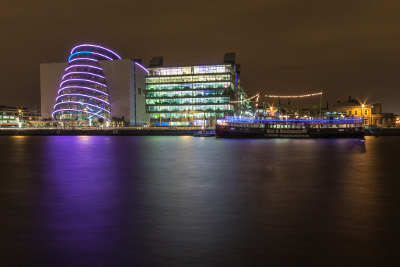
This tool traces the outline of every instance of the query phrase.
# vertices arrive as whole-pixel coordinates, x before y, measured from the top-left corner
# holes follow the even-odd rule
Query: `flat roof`
[[[211,63],[207,64],[199,64],[181,65],[169,65],[163,66],[151,67],[147,67],[147,69],[152,69],[169,68],[174,68],[191,67],[208,66],[233,66],[233,64],[227,63]]]

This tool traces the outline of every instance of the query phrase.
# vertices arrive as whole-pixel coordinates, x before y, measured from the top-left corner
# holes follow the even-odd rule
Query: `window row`
[[[84,79],[93,81],[98,82],[104,84],[106,84],[106,80],[103,78],[88,74],[83,73],[81,74],[73,74],[67,75],[65,76],[63,81],[65,81],[75,79]]]
[[[305,128],[304,124],[293,124],[289,125],[273,124],[269,124],[268,123],[267,128],[271,128],[276,129],[274,128],[281,129],[279,128],[284,129],[301,129]]]
[[[232,106],[228,104],[226,105],[221,104],[223,105],[197,105],[177,106],[147,106],[146,109],[149,112],[166,112],[185,111],[232,111]]]
[[[82,112],[67,111],[63,112],[55,113],[55,116],[60,119],[63,120],[87,120],[90,119],[95,120],[99,119],[95,116],[91,114]],[[109,117],[108,113],[104,113],[102,114],[100,113],[98,114],[104,117],[109,118]]]
[[[150,84],[146,85],[146,90],[166,90],[193,89],[197,89],[218,88],[234,88],[233,83],[227,82],[210,82],[208,83],[193,83],[173,84]]]
[[[164,83],[185,82],[192,82],[213,81],[230,81],[231,79],[231,75],[227,74],[224,74],[220,75],[210,75],[190,76],[184,76],[164,77],[147,77],[146,79],[146,83]]]
[[[82,110],[82,112],[88,111],[86,112],[91,113],[95,113],[104,116],[103,113],[105,113],[109,114],[110,108],[109,106],[107,107],[108,106],[103,107],[95,105],[89,105],[74,103],[61,103],[55,107],[55,110],[67,109]]]
[[[0,123],[13,123],[17,122],[17,120],[0,120]]]
[[[369,113],[368,109],[365,109],[365,111],[364,109],[362,113],[361,110],[354,110],[354,115],[357,116],[361,116],[363,112],[364,117],[365,116],[369,115]],[[349,115],[353,115],[352,112],[353,114],[352,110],[350,110],[346,113]]]
[[[79,105],[86,105],[92,108],[96,109],[96,107],[99,107],[104,109],[109,110],[111,109],[110,105],[98,99],[88,97],[78,96],[65,96],[58,99],[55,107],[59,107],[62,104],[66,102],[67,103],[73,103]]]
[[[187,104],[229,104],[230,100],[231,99],[227,98],[216,97],[214,98],[189,98],[169,99],[146,99],[146,104],[149,105],[158,105],[169,104],[167,105],[174,104],[180,104],[178,105]]]
[[[91,97],[94,99],[100,99],[109,102],[109,96],[89,89],[82,89],[74,88],[71,88],[67,89],[61,90],[62,94],[60,94],[58,99],[60,100],[64,99],[64,100],[69,98],[66,97],[83,97],[88,98],[86,97]]]
[[[0,119],[15,119],[15,116],[0,116]]]
[[[90,90],[90,88],[97,90],[107,93],[108,93],[108,88],[99,84],[92,82],[86,81],[88,82],[82,81],[66,81],[66,82],[62,84],[62,88],[68,88],[62,91],[65,92],[65,90],[85,90],[87,89],[80,89],[80,87],[84,87],[89,88],[88,90]]]
[[[225,73],[232,72],[232,67],[227,65],[211,65],[209,66],[204,66],[182,67],[160,68],[158,68],[150,70],[150,74],[156,76],[177,75],[201,74],[216,73]]]
[[[189,97],[210,96],[216,96],[229,95],[229,93],[222,89],[217,89],[219,90],[211,90],[191,91],[179,91],[159,92],[148,92],[145,97],[152,98],[157,97],[161,98],[172,97]]]
[[[219,118],[225,118],[226,113],[222,112],[204,112],[206,113],[200,112],[202,113],[151,113],[150,115],[150,119],[159,119],[161,116],[161,119],[178,119],[182,120],[193,119],[204,119],[204,114],[206,118],[211,118],[211,119],[216,117]]]
[[[88,65],[74,65],[76,66],[71,66],[67,68],[66,69],[67,72],[65,73],[80,72],[87,72],[95,74],[104,76],[102,70]]]

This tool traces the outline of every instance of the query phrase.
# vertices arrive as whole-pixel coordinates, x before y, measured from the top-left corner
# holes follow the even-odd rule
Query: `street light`
[[[21,120],[20,121],[19,126],[21,129],[21,125],[23,124],[23,116],[22,109],[18,109],[19,115],[20,117],[21,115]]]
[[[365,108],[365,104],[362,104],[361,107],[361,115],[363,119],[363,124],[365,125],[363,111],[364,106]]]

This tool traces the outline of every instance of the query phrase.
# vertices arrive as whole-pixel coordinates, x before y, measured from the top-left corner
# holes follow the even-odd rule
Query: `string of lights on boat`
[[[303,98],[310,97],[319,96],[323,94],[322,91],[320,92],[307,94],[299,95],[265,95],[265,97],[270,98]]]

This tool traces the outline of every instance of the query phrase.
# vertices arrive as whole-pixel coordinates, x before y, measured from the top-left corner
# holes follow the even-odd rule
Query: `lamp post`
[[[22,109],[19,109],[18,112],[19,112],[19,116],[21,116],[19,128],[20,126],[20,129],[23,123],[23,114]]]
[[[361,106],[361,115],[363,119],[363,124],[365,125],[363,112],[363,108],[366,106],[363,104]]]
[[[372,126],[372,110],[373,106],[371,106],[370,111],[370,120],[369,125]]]

